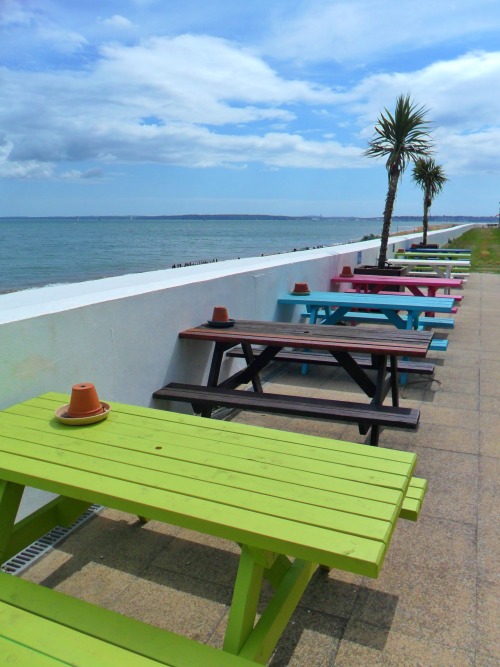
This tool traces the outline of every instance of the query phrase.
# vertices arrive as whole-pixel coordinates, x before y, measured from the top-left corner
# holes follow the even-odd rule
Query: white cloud
[[[2,153],[2,173],[20,177],[53,176],[54,165],[75,162],[149,162],[188,166],[238,166],[256,161],[272,167],[307,167],[324,168],[369,167],[373,163],[360,156],[381,109],[393,106],[398,94],[410,92],[414,100],[430,108],[430,118],[436,121],[436,145],[439,159],[454,170],[498,170],[492,142],[498,140],[500,94],[497,83],[500,78],[500,52],[472,52],[455,59],[441,60],[411,72],[386,72],[368,76],[340,92],[306,79],[282,75],[254,51],[213,36],[187,34],[174,37],[151,37],[136,45],[106,44],[99,49],[97,59],[77,69],[61,68],[45,71],[1,70],[0,124],[7,136]],[[356,30],[355,13],[366,4],[318,3],[317,15],[310,9],[310,21],[316,21],[328,11],[342,11],[345,36]],[[67,44],[83,45],[78,35],[66,31]],[[71,178],[91,178],[93,173],[65,170]],[[121,16],[115,15],[111,20],[120,23]]]
[[[30,8],[28,3],[24,3],[19,0],[2,0],[2,4],[0,7],[0,26],[28,25],[35,19],[36,15]]]
[[[175,38],[152,38],[135,47],[125,47],[118,45],[109,45],[102,49],[103,56],[97,74],[111,81],[123,82],[139,91],[141,97],[149,91],[158,97],[164,96],[163,114],[183,112],[183,119],[195,122],[217,123],[246,121],[244,117],[238,119],[238,113],[245,112],[246,105],[266,104],[265,118],[273,114],[272,104],[292,104],[298,102],[308,102],[331,101],[332,95],[327,89],[302,81],[282,78],[263,60],[252,53],[222,39],[206,36],[183,35]],[[223,107],[235,114],[234,118],[224,118]],[[251,110],[249,120],[255,120],[256,110]],[[282,116],[283,111],[276,111],[278,116]]]
[[[362,135],[365,139],[371,136],[375,122],[383,108],[393,109],[396,96],[410,92],[413,101],[429,109],[428,118],[434,122],[437,158],[453,171],[461,170],[498,171],[498,160],[491,142],[497,138],[500,131],[500,118],[498,112],[500,108],[500,52],[486,53],[479,52],[466,54],[454,60],[440,61],[414,72],[374,75],[365,79],[346,95],[345,100],[355,108],[363,125]]]
[[[127,18],[118,14],[116,14],[111,17],[103,20],[102,22],[106,25],[120,29],[128,29],[133,27],[133,23]]]
[[[13,146],[12,142],[4,138],[0,144],[0,178],[7,179],[44,179],[49,178],[53,175],[54,167],[52,164],[42,161],[34,160],[23,160],[19,161],[9,159]]]
[[[101,179],[103,176],[103,169],[95,167],[84,171],[74,169],[64,172],[60,176],[60,178],[70,180],[77,180],[84,179],[82,180]]]
[[[86,38],[78,32],[61,29],[57,26],[47,24],[45,25],[40,25],[37,32],[40,39],[49,44],[53,50],[61,53],[65,53],[69,54],[78,51],[87,44]]]
[[[32,160],[47,163],[89,160],[161,162],[194,166],[230,164],[259,160],[269,164],[320,166],[343,164],[360,152],[334,143],[307,142],[297,134],[269,132],[269,124],[284,126],[295,119],[295,106],[302,104],[327,103],[334,98],[330,91],[304,81],[286,79],[280,76],[260,58],[225,41],[211,37],[186,35],[172,39],[155,38],[135,47],[109,45],[103,48],[101,60],[90,71],[18,72],[4,71],[4,105],[0,112],[0,121],[9,133],[11,141],[9,160],[20,163]],[[247,131],[246,126],[252,123],[265,123],[261,134]],[[225,128],[218,133],[209,131],[209,127]],[[155,118],[155,123],[145,123],[144,118]]]
[[[379,60],[387,54],[398,52],[407,53],[419,48],[453,42],[481,32],[494,36],[500,29],[500,14],[497,0],[478,0],[472,4],[469,0],[459,0],[452,3],[423,0],[417,3],[410,0],[402,0],[396,3],[385,0],[316,0],[312,2],[299,2],[295,8],[285,5],[272,24],[272,28],[263,45],[264,51],[278,57],[306,62],[334,61],[364,64],[369,60],[375,58]]]

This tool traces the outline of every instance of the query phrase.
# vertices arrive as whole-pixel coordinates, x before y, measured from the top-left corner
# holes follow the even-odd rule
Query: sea
[[[328,246],[359,240],[370,235],[380,236],[381,230],[381,218],[261,218],[189,218],[89,217],[17,218],[0,218],[0,294],[51,285],[85,281],[120,275],[174,268],[187,265],[274,254]],[[412,231],[421,221],[405,220],[403,224],[393,222],[392,232]]]

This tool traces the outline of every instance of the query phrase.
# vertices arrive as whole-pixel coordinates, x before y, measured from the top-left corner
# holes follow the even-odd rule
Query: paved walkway
[[[417,475],[427,478],[430,487],[418,523],[399,521],[381,575],[377,580],[340,572],[316,573],[269,665],[300,667],[378,667],[491,667],[500,665],[499,617],[500,583],[500,556],[498,494],[500,475],[500,312],[499,308],[500,274],[471,274],[456,319],[456,328],[448,334],[449,351],[434,356],[438,365],[434,380],[411,377],[401,405],[421,407],[421,423],[418,433],[383,430],[380,445],[417,452]],[[237,546],[152,522],[142,527],[134,516],[106,510],[25,572],[22,576],[216,646],[221,645],[237,562]],[[312,367],[304,377],[298,365],[272,378],[274,390],[335,397],[354,391],[341,372]],[[236,420],[363,443],[355,426],[243,413]]]

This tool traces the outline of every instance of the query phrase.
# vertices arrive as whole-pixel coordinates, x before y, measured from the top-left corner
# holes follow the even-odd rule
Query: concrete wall
[[[201,383],[205,379],[211,346],[191,341],[178,341],[178,331],[209,320],[214,305],[227,305],[231,317],[242,319],[287,320],[293,316],[292,312],[276,304],[277,294],[289,292],[295,282],[308,282],[312,289],[328,291],[331,276],[339,273],[344,265],[376,264],[379,241],[370,241],[314,250],[131,275],[88,282],[17,292],[0,296],[0,409],[47,391],[70,392],[72,384],[87,381],[94,382],[102,400],[115,400],[140,405],[150,405],[152,392],[169,381]],[[467,225],[431,233],[429,241],[441,244],[461,234],[473,225]],[[391,238],[389,256],[421,239],[419,233]]]

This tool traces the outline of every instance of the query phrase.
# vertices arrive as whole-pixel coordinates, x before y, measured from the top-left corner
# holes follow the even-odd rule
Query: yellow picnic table
[[[17,652],[21,634],[35,642],[32,625],[16,618],[19,613],[61,625],[100,642],[95,655],[111,644],[152,661],[129,664],[246,665],[248,660],[266,664],[318,564],[373,577],[379,575],[398,517],[417,519],[425,489],[425,481],[412,478],[416,460],[415,454],[210,419],[112,402],[108,419],[91,425],[69,426],[55,420],[54,410],[69,400],[66,394],[49,393],[0,411],[0,563],[5,561],[56,525],[69,525],[93,503],[238,542],[242,549],[222,652],[6,574],[0,574],[0,619],[15,616],[18,635],[9,637],[9,623],[0,624],[0,645]],[[15,524],[15,520],[25,486],[59,494],[48,505]],[[276,591],[256,623],[257,606],[264,577],[270,581]],[[169,651],[182,656],[175,663],[168,660]],[[91,659],[70,664],[102,664]],[[69,652],[74,639],[68,638]],[[48,633],[41,629],[40,640]]]

